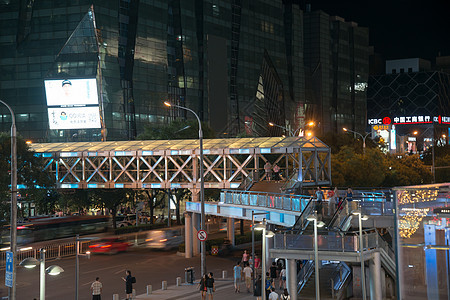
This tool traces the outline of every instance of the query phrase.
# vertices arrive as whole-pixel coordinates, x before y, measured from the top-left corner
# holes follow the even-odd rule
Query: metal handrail
[[[344,198],[343,200],[339,202],[338,206],[335,211],[331,219],[326,226],[326,228],[330,229],[333,225],[337,218],[344,210],[344,208],[347,203],[347,199]]]
[[[281,188],[281,190],[287,190],[293,187],[298,182],[297,177],[298,179],[298,169],[296,169],[296,171],[290,176],[289,177],[286,181]]]
[[[314,270],[314,261],[312,260],[308,260],[303,266],[297,275],[297,283],[298,281],[297,289],[297,293],[300,293],[303,288],[311,276]]]
[[[292,231],[298,231],[295,233],[299,234],[302,234],[309,224],[310,221],[307,220],[307,218],[312,212],[314,208],[314,205],[311,203],[314,203],[314,199],[311,197],[309,202],[308,202],[306,206],[303,210],[301,214],[297,219],[295,223],[292,228]],[[298,230],[297,226],[298,227],[299,220],[301,224],[301,226]]]

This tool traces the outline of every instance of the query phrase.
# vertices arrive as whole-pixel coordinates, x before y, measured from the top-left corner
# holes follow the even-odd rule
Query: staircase
[[[262,181],[254,183],[250,189],[250,191],[264,192],[271,193],[281,193],[281,188],[283,187],[284,183],[285,182],[265,181]]]
[[[327,299],[332,299],[332,294],[331,289],[332,289],[330,277],[331,279],[336,269],[336,264],[328,264],[330,265],[325,265],[321,267],[319,271],[320,287],[320,300]],[[299,294],[299,299],[315,299],[316,286],[315,285],[315,271],[314,269],[311,275],[308,280]]]

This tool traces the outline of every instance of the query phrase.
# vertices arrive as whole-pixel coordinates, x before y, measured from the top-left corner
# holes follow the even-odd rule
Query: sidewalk
[[[200,292],[197,288],[197,282],[193,285],[169,286],[167,290],[156,290],[150,295],[138,295],[135,299],[162,300],[175,300],[177,299],[182,300],[201,299]],[[241,287],[241,293],[236,294],[234,291],[234,285],[232,279],[215,279],[216,292],[214,294],[214,300],[232,300],[230,299],[254,300],[257,298],[253,296],[253,293],[247,293],[245,283],[241,281],[240,289]]]

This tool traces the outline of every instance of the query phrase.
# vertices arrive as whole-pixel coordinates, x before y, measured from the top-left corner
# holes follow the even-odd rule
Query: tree
[[[53,184],[50,174],[44,170],[43,161],[34,154],[29,148],[25,141],[21,137],[17,137],[17,181],[20,186],[26,187],[18,190],[22,198],[29,199],[38,204],[45,203],[45,199],[49,200],[49,196],[53,196],[48,191],[52,188]],[[9,220],[10,208],[9,210],[11,171],[10,163],[11,153],[11,139],[9,133],[0,133],[0,197],[1,201],[0,210],[0,219]],[[45,208],[49,209],[50,207]]]
[[[134,190],[124,189],[100,189],[92,191],[92,196],[94,199],[94,203],[97,203],[97,205],[101,205],[109,210],[112,216],[113,228],[116,229],[116,217],[119,206],[130,202],[130,195],[134,194]]]
[[[406,155],[399,157],[396,155],[392,155],[388,154],[385,161],[386,173],[386,177],[383,183],[384,186],[401,186],[422,184],[426,184],[432,182],[432,175],[430,170],[423,162],[418,155]]]

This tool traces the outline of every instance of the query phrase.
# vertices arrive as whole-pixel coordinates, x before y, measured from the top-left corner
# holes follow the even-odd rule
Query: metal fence
[[[295,195],[278,194],[274,193],[256,192],[242,191],[230,190],[226,190],[221,192],[220,201],[227,204],[245,205],[266,208],[280,209],[284,210],[300,212],[305,208],[308,202],[311,198],[311,196]]]

